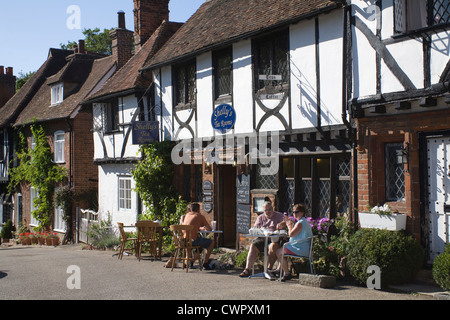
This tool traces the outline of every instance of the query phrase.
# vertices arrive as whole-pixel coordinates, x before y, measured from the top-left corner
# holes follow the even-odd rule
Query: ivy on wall
[[[65,168],[59,166],[53,162],[53,156],[44,130],[41,125],[34,124],[30,127],[35,143],[34,148],[28,148],[27,140],[22,131],[19,131],[19,144],[17,154],[18,166],[11,165],[10,176],[10,182],[8,186],[9,193],[13,193],[21,185],[28,184],[35,189],[37,195],[34,199],[34,207],[36,208],[32,213],[38,222],[40,229],[48,229],[51,224],[51,219],[53,211],[53,198],[55,186],[65,180],[67,176]]]

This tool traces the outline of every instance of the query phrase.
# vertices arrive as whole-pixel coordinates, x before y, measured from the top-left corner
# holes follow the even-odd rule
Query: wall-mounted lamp
[[[408,172],[409,170],[409,153],[410,143],[408,142],[407,141],[402,149],[400,149],[396,150],[397,164],[401,164],[406,165],[406,167],[405,171]]]

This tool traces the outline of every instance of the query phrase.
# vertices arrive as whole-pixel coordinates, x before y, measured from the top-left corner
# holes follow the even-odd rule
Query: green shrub
[[[12,220],[8,220],[4,226],[3,227],[0,234],[0,238],[5,239],[12,239],[13,237],[13,232],[17,231],[12,222]]]
[[[432,270],[433,278],[437,284],[447,291],[450,291],[450,243],[446,247],[444,252],[437,256],[434,261]]]
[[[414,277],[423,264],[424,255],[424,251],[421,245],[414,239],[401,231],[397,232],[385,230],[371,229],[360,229],[351,237],[349,245],[348,266],[351,276],[363,284],[367,284],[367,279],[372,275],[367,272],[368,267],[372,265],[379,266],[381,273],[381,286],[385,287],[391,284],[400,284],[410,282]]]
[[[235,261],[235,266],[239,268],[244,268],[246,265],[247,258],[248,252],[248,250],[245,250],[238,254]]]
[[[107,220],[102,220],[97,223],[91,225],[88,234],[88,242],[95,247],[103,249],[106,248],[112,248],[116,246],[120,245],[120,237],[115,234],[112,228],[110,215]]]

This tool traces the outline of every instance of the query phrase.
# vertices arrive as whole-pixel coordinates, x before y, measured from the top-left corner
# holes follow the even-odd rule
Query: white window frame
[[[60,206],[54,208],[54,230],[60,232],[66,232],[66,224],[63,218],[64,212],[62,207]],[[56,188],[55,191],[58,191],[59,189],[60,188]]]
[[[53,106],[62,103],[64,98],[63,99],[64,93],[64,84],[63,86],[62,82],[51,87],[51,105]]]
[[[119,176],[118,179],[118,206],[119,210],[131,210],[132,208],[132,178],[128,176]]]
[[[30,187],[30,225],[33,226],[37,226],[39,225],[39,221],[33,216],[32,212],[36,210],[38,208],[34,206],[34,199],[39,195],[34,187]]]
[[[54,162],[57,163],[65,163],[65,132],[63,131],[58,131],[54,133]]]

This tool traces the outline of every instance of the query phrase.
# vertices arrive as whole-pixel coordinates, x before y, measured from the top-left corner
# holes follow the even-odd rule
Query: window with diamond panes
[[[338,182],[337,180],[336,201],[336,212],[341,214],[347,212],[350,206],[351,186],[350,182],[351,164],[351,157],[340,157],[336,159],[336,167]]]
[[[195,60],[184,63],[185,64],[174,67],[174,78],[175,104],[183,106],[183,105],[195,102],[196,80],[196,67]]]
[[[215,94],[215,99],[226,96],[231,95],[232,91],[232,68],[231,53],[231,49],[226,49],[214,53],[214,72]]]
[[[385,165],[386,201],[405,201],[405,174],[404,167],[403,163],[399,163],[397,155],[398,153],[403,151],[403,143],[389,143],[385,145]]]
[[[258,86],[257,85],[257,90],[264,89],[278,85],[288,84],[289,78],[289,71],[287,54],[289,49],[289,40],[287,32],[281,32],[256,41],[255,47],[256,51],[257,63],[256,74]],[[281,76],[281,79],[273,80],[261,80],[260,75],[273,76]]]
[[[271,167],[271,163],[266,164],[264,160],[264,163],[259,160],[258,161],[256,171],[256,188],[259,189],[276,189],[278,188],[277,183],[277,169],[279,168],[273,168]]]

